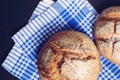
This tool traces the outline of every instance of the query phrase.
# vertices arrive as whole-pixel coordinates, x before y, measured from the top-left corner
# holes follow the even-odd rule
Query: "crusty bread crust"
[[[103,15],[101,16],[106,15],[107,15],[107,14],[115,12],[116,14],[116,12],[120,12],[120,6],[114,6],[104,9],[100,15]]]
[[[44,46],[40,52],[38,56],[38,69],[40,73],[41,79],[42,80],[96,80],[100,72],[101,67],[100,60],[100,55],[95,45],[91,39],[84,34],[79,32],[73,31],[61,31],[63,32],[59,32],[52,36],[49,40]]]
[[[111,7],[104,10],[103,11],[100,15],[96,22],[94,29],[94,36],[96,44],[99,50],[105,58],[106,58],[112,62],[118,65],[120,65],[120,44],[119,46],[120,42],[120,7],[118,6],[114,6],[116,7]]]

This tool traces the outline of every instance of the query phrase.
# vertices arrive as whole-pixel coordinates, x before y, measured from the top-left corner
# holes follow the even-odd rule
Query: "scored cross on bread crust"
[[[62,76],[60,76],[60,68],[62,67],[60,67],[62,64],[64,60],[64,58],[70,59],[71,61],[74,60],[79,60],[86,61],[90,59],[94,59],[97,57],[95,57],[91,54],[89,54],[85,51],[81,53],[76,53],[79,51],[77,51],[73,49],[74,50],[70,49],[72,50],[68,49],[64,49],[60,46],[54,43],[55,42],[50,42],[48,46],[55,52],[55,54],[52,59],[51,58],[50,64],[48,68],[48,69],[45,70],[45,68],[42,72],[41,70],[41,74],[45,75],[43,74],[45,73],[44,70],[47,71],[48,74],[47,75],[48,79],[53,80],[57,78],[59,80],[68,80],[68,79]],[[43,69],[43,67],[39,66],[39,68]]]
[[[81,33],[73,31],[64,31],[56,34],[52,37],[50,39],[45,45],[41,51],[38,58],[38,67],[40,74],[42,80],[89,80],[96,80],[97,77],[100,71],[100,57],[98,52],[97,49],[92,41],[87,37]],[[85,42],[88,41],[90,42]]]
[[[95,25],[94,31],[94,35],[96,42],[97,45],[101,53],[108,59],[114,63],[120,65],[120,7],[112,7],[105,9],[101,14],[97,21]]]

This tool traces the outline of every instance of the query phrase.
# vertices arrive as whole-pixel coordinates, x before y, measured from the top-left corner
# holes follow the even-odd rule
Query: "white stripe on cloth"
[[[41,0],[33,12],[32,16],[30,17],[29,22],[33,20],[33,19],[39,15],[40,15],[50,7],[54,2],[55,1],[49,0],[43,0],[42,2]]]

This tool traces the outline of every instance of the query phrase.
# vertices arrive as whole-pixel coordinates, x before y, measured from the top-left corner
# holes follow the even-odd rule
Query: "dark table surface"
[[[10,50],[14,44],[13,40],[11,39],[12,35],[13,35],[25,25],[30,17],[33,11],[39,2],[39,0],[1,0],[0,3],[0,80],[19,80],[13,76],[9,73],[3,68],[2,67],[1,65],[5,59],[8,54]],[[120,6],[120,0],[89,0],[89,1],[97,11],[99,13],[104,9],[111,6]]]

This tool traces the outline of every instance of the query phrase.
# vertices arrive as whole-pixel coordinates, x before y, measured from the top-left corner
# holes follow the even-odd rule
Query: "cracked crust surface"
[[[100,56],[96,47],[90,38],[85,35],[79,32],[73,31],[63,31],[58,33],[57,33],[51,37],[47,43],[44,46],[40,52],[38,56],[38,69],[40,73],[41,80],[96,80],[99,74],[101,66],[100,61]]]
[[[120,65],[120,7],[118,6],[114,7],[111,7],[104,10],[100,15],[95,25],[94,31],[94,35],[97,46],[102,54],[103,54],[103,56],[110,60],[112,62],[118,65]]]

